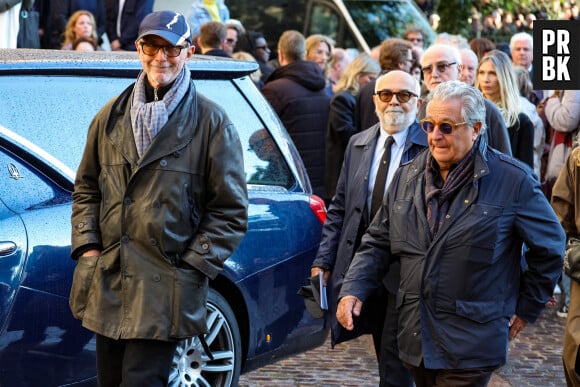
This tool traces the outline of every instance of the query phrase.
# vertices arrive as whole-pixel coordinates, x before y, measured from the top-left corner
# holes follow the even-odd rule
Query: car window
[[[244,160],[247,184],[275,185],[289,188],[294,184],[294,180],[288,167],[278,147],[270,134],[264,127],[262,122],[252,108],[241,94],[232,92],[231,82],[225,81],[214,81],[198,80],[196,84],[200,93],[217,102],[224,108],[237,129],[244,152]]]
[[[10,98],[4,98],[0,108],[0,124],[8,129],[25,137],[46,150],[76,172],[86,140],[87,131],[91,121],[100,108],[111,98],[120,93],[133,79],[51,76],[27,76],[18,76],[2,77],[0,91],[1,95],[10,95]]]
[[[424,32],[426,40],[425,45],[427,46],[432,42],[434,37],[430,26],[425,18],[411,1],[384,0],[376,1],[367,1],[345,0],[344,3],[351,15],[353,20],[371,48],[380,44],[384,39],[392,37],[402,37],[404,33],[408,28],[413,27],[421,28]],[[381,29],[376,27],[381,25]]]
[[[102,106],[132,83],[135,79],[127,78],[75,77],[53,76],[14,76],[1,78],[0,93],[12,96],[0,105],[0,125],[20,134],[48,151],[75,171],[78,167],[86,140],[86,134],[92,120]],[[197,90],[223,107],[238,131],[244,152],[246,178],[248,183],[292,187],[295,181],[278,146],[274,144],[269,150],[267,158],[263,152],[259,156],[250,144],[250,137],[256,132],[263,129],[264,125],[249,103],[229,80],[195,80]]]
[[[16,212],[21,213],[54,202],[58,195],[50,186],[29,167],[4,149],[0,147],[0,197],[7,207]]]

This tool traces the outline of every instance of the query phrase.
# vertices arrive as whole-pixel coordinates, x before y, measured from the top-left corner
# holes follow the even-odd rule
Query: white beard
[[[382,128],[397,128],[397,131],[403,130],[411,125],[415,117],[415,114],[411,112],[407,113],[401,110],[391,110],[387,109],[383,114],[377,114]]]

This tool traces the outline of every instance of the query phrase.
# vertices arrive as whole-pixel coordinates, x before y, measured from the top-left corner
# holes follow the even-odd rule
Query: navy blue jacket
[[[369,333],[370,327],[374,325],[375,321],[363,321],[367,319],[379,318],[384,315],[384,311],[369,311],[372,316],[363,316],[358,320],[366,325],[355,326],[355,332],[345,331],[336,320],[336,309],[338,297],[344,278],[365,229],[370,222],[366,203],[368,195],[368,180],[375,147],[379,135],[380,125],[376,124],[370,128],[351,137],[347,147],[335,194],[329,207],[325,223],[323,227],[321,243],[313,266],[321,267],[325,270],[332,270],[331,277],[327,286],[329,311],[327,316],[331,325],[332,341],[333,346],[343,341],[357,337],[364,333]],[[404,148],[401,163],[405,163],[412,159],[427,146],[426,134],[421,130],[417,121],[410,126]],[[391,270],[389,276],[394,276],[393,281],[398,281],[398,274],[397,270]],[[382,325],[382,320],[377,322]]]
[[[552,295],[555,284],[562,272],[565,234],[531,169],[516,159],[494,150],[480,138],[475,144],[475,163],[473,179],[460,190],[452,201],[437,233],[431,239],[426,216],[425,189],[425,167],[430,151],[424,151],[412,161],[399,169],[388,189],[384,203],[363,237],[343,284],[340,296],[353,295],[363,300],[379,285],[390,262],[400,261],[401,269],[397,306],[399,312],[398,337],[400,360],[418,367],[422,360],[427,369],[461,369],[500,366],[506,363],[509,333],[509,320],[515,314],[531,324],[536,320]],[[521,266],[522,242],[526,245],[527,270],[523,271]]]
[[[153,0],[126,0],[122,11],[121,20],[121,35],[117,35],[117,20],[119,12],[119,0],[105,0],[105,4],[107,15],[107,26],[106,31],[110,42],[119,39],[122,50],[136,51],[135,42],[138,36],[139,25],[148,14],[153,12]]]

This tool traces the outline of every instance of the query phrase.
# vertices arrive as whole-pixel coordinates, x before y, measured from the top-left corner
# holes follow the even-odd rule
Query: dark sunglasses
[[[455,123],[448,121],[442,121],[438,123],[428,119],[420,120],[420,125],[423,130],[427,133],[432,133],[435,129],[435,127],[439,127],[440,132],[446,135],[450,134],[459,126],[468,124],[465,122]]]
[[[181,46],[159,45],[155,45],[147,42],[141,41],[140,43],[143,53],[149,56],[153,56],[157,54],[161,48],[167,57],[176,57],[180,55],[181,51],[187,47]]]
[[[438,73],[445,73],[447,70],[447,68],[453,65],[457,64],[457,62],[453,62],[449,63],[440,63],[435,65],[436,69],[437,69]],[[432,73],[434,67],[430,65],[422,68],[423,73],[428,75]]]
[[[228,38],[227,37],[226,42],[230,44],[234,44],[238,42],[234,39],[232,38]]]
[[[387,102],[387,103],[391,101],[394,95],[396,95],[397,99],[400,103],[405,103],[409,101],[411,97],[418,97],[417,95],[413,93],[408,91],[404,91],[394,92],[390,90],[380,90],[375,93],[379,98],[382,102]]]

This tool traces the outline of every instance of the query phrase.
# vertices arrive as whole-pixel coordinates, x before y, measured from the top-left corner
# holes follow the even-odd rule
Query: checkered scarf
[[[146,78],[146,72],[141,72],[135,85],[133,93],[131,109],[131,121],[135,140],[139,157],[142,157],[154,138],[168,121],[169,116],[175,109],[186,93],[190,85],[187,68],[187,65],[184,65],[173,86],[167,92],[162,100],[146,103],[146,96],[145,86]]]

